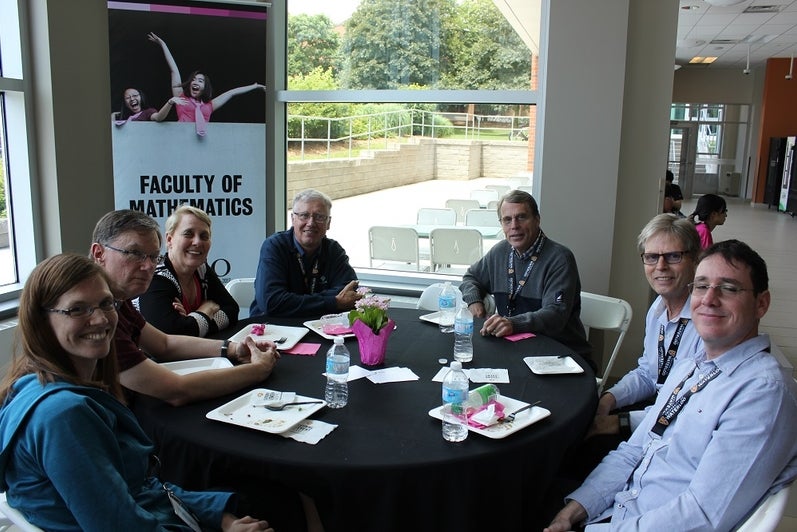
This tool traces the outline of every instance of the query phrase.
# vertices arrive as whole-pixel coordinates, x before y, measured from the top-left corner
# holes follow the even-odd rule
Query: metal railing
[[[358,114],[342,117],[329,117],[294,115],[288,115],[289,131],[296,130],[299,136],[288,136],[289,146],[299,146],[298,159],[304,160],[310,146],[324,145],[324,157],[333,158],[333,148],[337,156],[356,157],[355,150],[388,149],[390,141],[396,143],[415,136],[434,138],[452,137],[468,139],[513,140],[527,141],[529,118],[506,115],[482,115],[409,109],[400,109],[381,112]],[[314,136],[307,131],[316,131]],[[323,131],[324,135],[318,135],[318,131]],[[376,147],[376,140],[381,141]]]

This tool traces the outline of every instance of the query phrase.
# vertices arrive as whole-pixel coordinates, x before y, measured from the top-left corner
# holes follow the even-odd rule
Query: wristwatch
[[[228,358],[228,347],[230,343],[229,339],[223,341],[220,352],[220,356],[223,357]]]
[[[619,432],[625,441],[630,437],[632,432],[630,422],[630,415],[627,411],[618,413],[619,427]]]

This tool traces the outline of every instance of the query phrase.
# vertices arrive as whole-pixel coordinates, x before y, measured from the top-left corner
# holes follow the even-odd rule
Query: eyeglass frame
[[[755,288],[744,288],[738,287],[732,284],[726,283],[718,285],[713,285],[706,283],[698,283],[692,282],[687,285],[690,294],[695,295],[698,297],[703,297],[707,294],[709,289],[716,289],[719,293],[719,297],[725,297],[727,298],[739,296],[741,292],[751,291],[755,294]],[[695,289],[696,289],[703,293],[694,294]]]
[[[652,266],[657,264],[661,258],[664,258],[666,264],[676,264],[681,263],[685,255],[689,254],[689,252],[684,250],[685,251],[673,251],[662,253],[648,253],[644,252],[640,254],[643,264]],[[645,255],[650,256],[655,256],[655,261],[651,262],[646,261]],[[668,260],[667,255],[672,256],[677,254],[677,260]]]
[[[162,254],[147,254],[140,251],[117,248],[107,244],[100,244],[105,248],[115,251],[124,255],[129,259],[137,259],[139,263],[143,263],[148,260],[152,262],[156,266],[157,266],[163,263],[166,257]]]
[[[507,227],[511,226],[514,221],[520,224],[523,224],[535,218],[534,215],[527,213],[521,213],[513,216],[499,217],[499,223],[503,226]]]
[[[121,301],[115,299],[111,299],[110,304],[110,308],[103,308],[103,302],[96,306],[76,305],[67,309],[49,308],[43,308],[41,309],[47,312],[61,314],[73,319],[87,318],[93,315],[95,310],[100,310],[105,313],[117,312],[121,306]],[[80,312],[76,316],[74,312]],[[85,310],[86,314],[82,314]]]
[[[331,215],[320,214],[318,213],[311,213],[306,211],[300,213],[292,212],[292,216],[296,216],[299,220],[303,222],[308,222],[311,218],[314,223],[326,223],[331,219]]]

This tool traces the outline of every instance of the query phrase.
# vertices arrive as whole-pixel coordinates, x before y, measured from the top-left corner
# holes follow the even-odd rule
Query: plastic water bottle
[[[473,350],[472,337],[474,329],[474,321],[472,315],[466,305],[460,305],[455,317],[454,328],[455,339],[454,342],[454,359],[461,362],[470,362],[473,358]]]
[[[456,292],[450,282],[446,282],[440,292],[438,299],[438,304],[440,313],[439,320],[439,330],[444,333],[449,333],[453,332],[454,319],[456,311],[457,296]]]
[[[442,435],[445,440],[452,442],[459,442],[465,440],[468,434],[467,421],[465,410],[469,387],[468,377],[462,370],[461,362],[455,360],[451,364],[450,369],[445,376],[442,385],[443,412]]]
[[[327,381],[325,391],[325,400],[330,408],[342,408],[347,404],[348,398],[348,378],[350,359],[350,354],[344,343],[344,338],[338,335],[334,340],[333,346],[328,350],[326,360],[326,367]]]

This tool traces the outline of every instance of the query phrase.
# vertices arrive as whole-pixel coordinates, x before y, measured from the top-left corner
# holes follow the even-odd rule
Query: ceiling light
[[[747,0],[704,0],[708,4],[717,7],[726,7],[736,5],[742,3]]]
[[[713,56],[695,56],[688,62],[691,64],[710,64],[717,60],[717,57]]]

